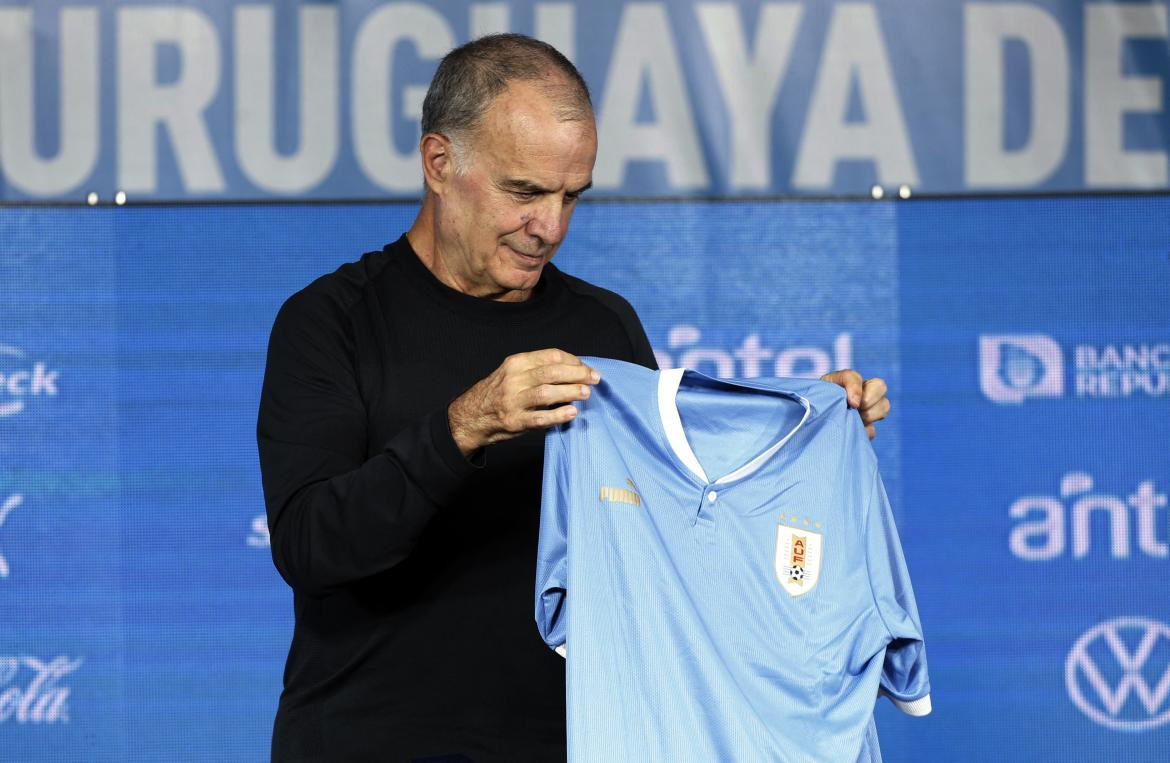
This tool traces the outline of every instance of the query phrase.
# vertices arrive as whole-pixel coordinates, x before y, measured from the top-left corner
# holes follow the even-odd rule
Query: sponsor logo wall
[[[736,376],[813,375],[851,365],[889,381],[895,411],[875,443],[915,584],[928,641],[936,709],[927,719],[909,719],[878,704],[885,760],[1162,761],[1170,739],[1170,557],[1170,424],[1163,387],[1170,302],[1170,198],[1087,198],[1015,201],[586,203],[578,211],[559,266],[628,296],[642,316],[660,361]],[[397,236],[410,223],[413,207],[358,205],[0,209],[0,404],[12,412],[0,417],[0,596],[7,617],[0,638],[0,757],[16,760],[264,760],[291,630],[291,595],[272,567],[253,437],[268,329],[282,300],[317,276]]]
[[[1170,515],[1165,488],[1170,481],[1170,419],[1167,415],[1167,328],[1170,324],[1170,250],[1164,200],[1081,199],[1076,200],[931,203],[929,215],[900,214],[901,316],[904,401],[903,481],[910,528],[904,531],[922,607],[933,612],[932,679],[957,683],[962,705],[983,704],[976,726],[946,715],[937,718],[972,759],[1055,760],[1157,760],[1170,743],[1165,724],[1170,718],[1170,608],[1163,594],[1170,579]],[[923,580],[917,560],[931,545],[953,548],[953,558],[925,561],[937,577]]]
[[[921,193],[1170,188],[1169,7],[1164,1],[1119,3],[721,2],[497,2],[173,3],[0,1],[0,201],[81,200],[93,191],[98,208],[0,208],[0,760],[264,760],[291,628],[291,596],[272,566],[253,437],[268,328],[282,300],[317,276],[396,237],[409,224],[420,187],[414,151],[423,90],[445,50],[482,32],[534,32],[578,62],[594,93],[601,145],[592,193],[612,200],[580,207],[558,262],[564,269],[622,293],[639,309],[662,367],[684,365],[722,376],[816,375],[849,366],[887,379],[895,412],[875,443],[919,599],[934,680],[935,714],[911,720],[878,704],[885,760],[1164,761],[1170,740],[1170,260],[1170,197],[917,201]],[[139,200],[394,198],[388,205],[134,207]],[[868,194],[872,184],[913,189],[912,202],[777,202],[743,196]],[[129,194],[129,207],[106,206],[119,190]],[[738,202],[680,201],[728,194]]]
[[[118,416],[120,379],[130,388],[144,383],[132,366],[120,364],[118,348],[118,285],[112,216],[77,217],[78,210],[48,208],[33,210],[0,209],[0,612],[0,760],[128,759],[128,676],[146,653],[134,647],[126,602],[136,585],[125,576],[136,514],[148,508],[126,511],[121,489],[135,480],[135,469],[120,469]]]

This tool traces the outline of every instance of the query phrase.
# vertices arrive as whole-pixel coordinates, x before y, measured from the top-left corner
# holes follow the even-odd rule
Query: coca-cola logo
[[[60,656],[47,661],[31,656],[0,656],[0,724],[11,722],[22,724],[46,724],[65,723],[69,721],[69,700],[71,689],[61,684],[62,680],[82,664],[84,658],[72,658]]]

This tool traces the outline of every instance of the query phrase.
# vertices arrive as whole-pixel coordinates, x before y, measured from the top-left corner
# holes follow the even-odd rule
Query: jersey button
[[[707,493],[707,498],[709,502],[716,502],[718,495],[716,491],[711,491]]]

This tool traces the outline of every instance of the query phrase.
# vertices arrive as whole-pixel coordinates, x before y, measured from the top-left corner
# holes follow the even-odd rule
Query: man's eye
[[[522,201],[532,201],[539,195],[535,192],[529,191],[515,191],[513,193],[514,197]]]

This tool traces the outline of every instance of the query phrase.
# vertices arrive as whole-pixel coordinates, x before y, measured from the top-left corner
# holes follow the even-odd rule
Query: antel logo
[[[764,346],[758,334],[748,334],[736,348],[703,342],[702,330],[695,325],[679,324],[668,329],[666,350],[654,347],[654,354],[661,369],[682,367],[710,372],[720,377],[755,378],[763,376],[806,378],[818,378],[833,370],[853,367],[852,336],[849,332],[838,333],[830,346],[792,346],[781,348]]]
[[[1170,722],[1170,704],[1166,701],[1170,693],[1170,626],[1145,617],[1120,617],[1097,625],[1085,632],[1072,647],[1065,664],[1066,687],[1071,699],[1078,709],[1095,722],[1110,729],[1129,732],[1150,730]]]
[[[44,396],[52,397],[57,395],[57,385],[58,371],[50,371],[44,361],[35,361],[30,365],[23,350],[11,346],[0,344],[0,417],[15,415],[25,410],[26,398]]]
[[[1020,335],[986,335],[979,337],[980,384],[983,394],[990,400],[1000,403],[1020,403],[1029,397],[1060,397],[1064,390],[1064,374],[1061,347],[1050,337],[1039,334]]]

